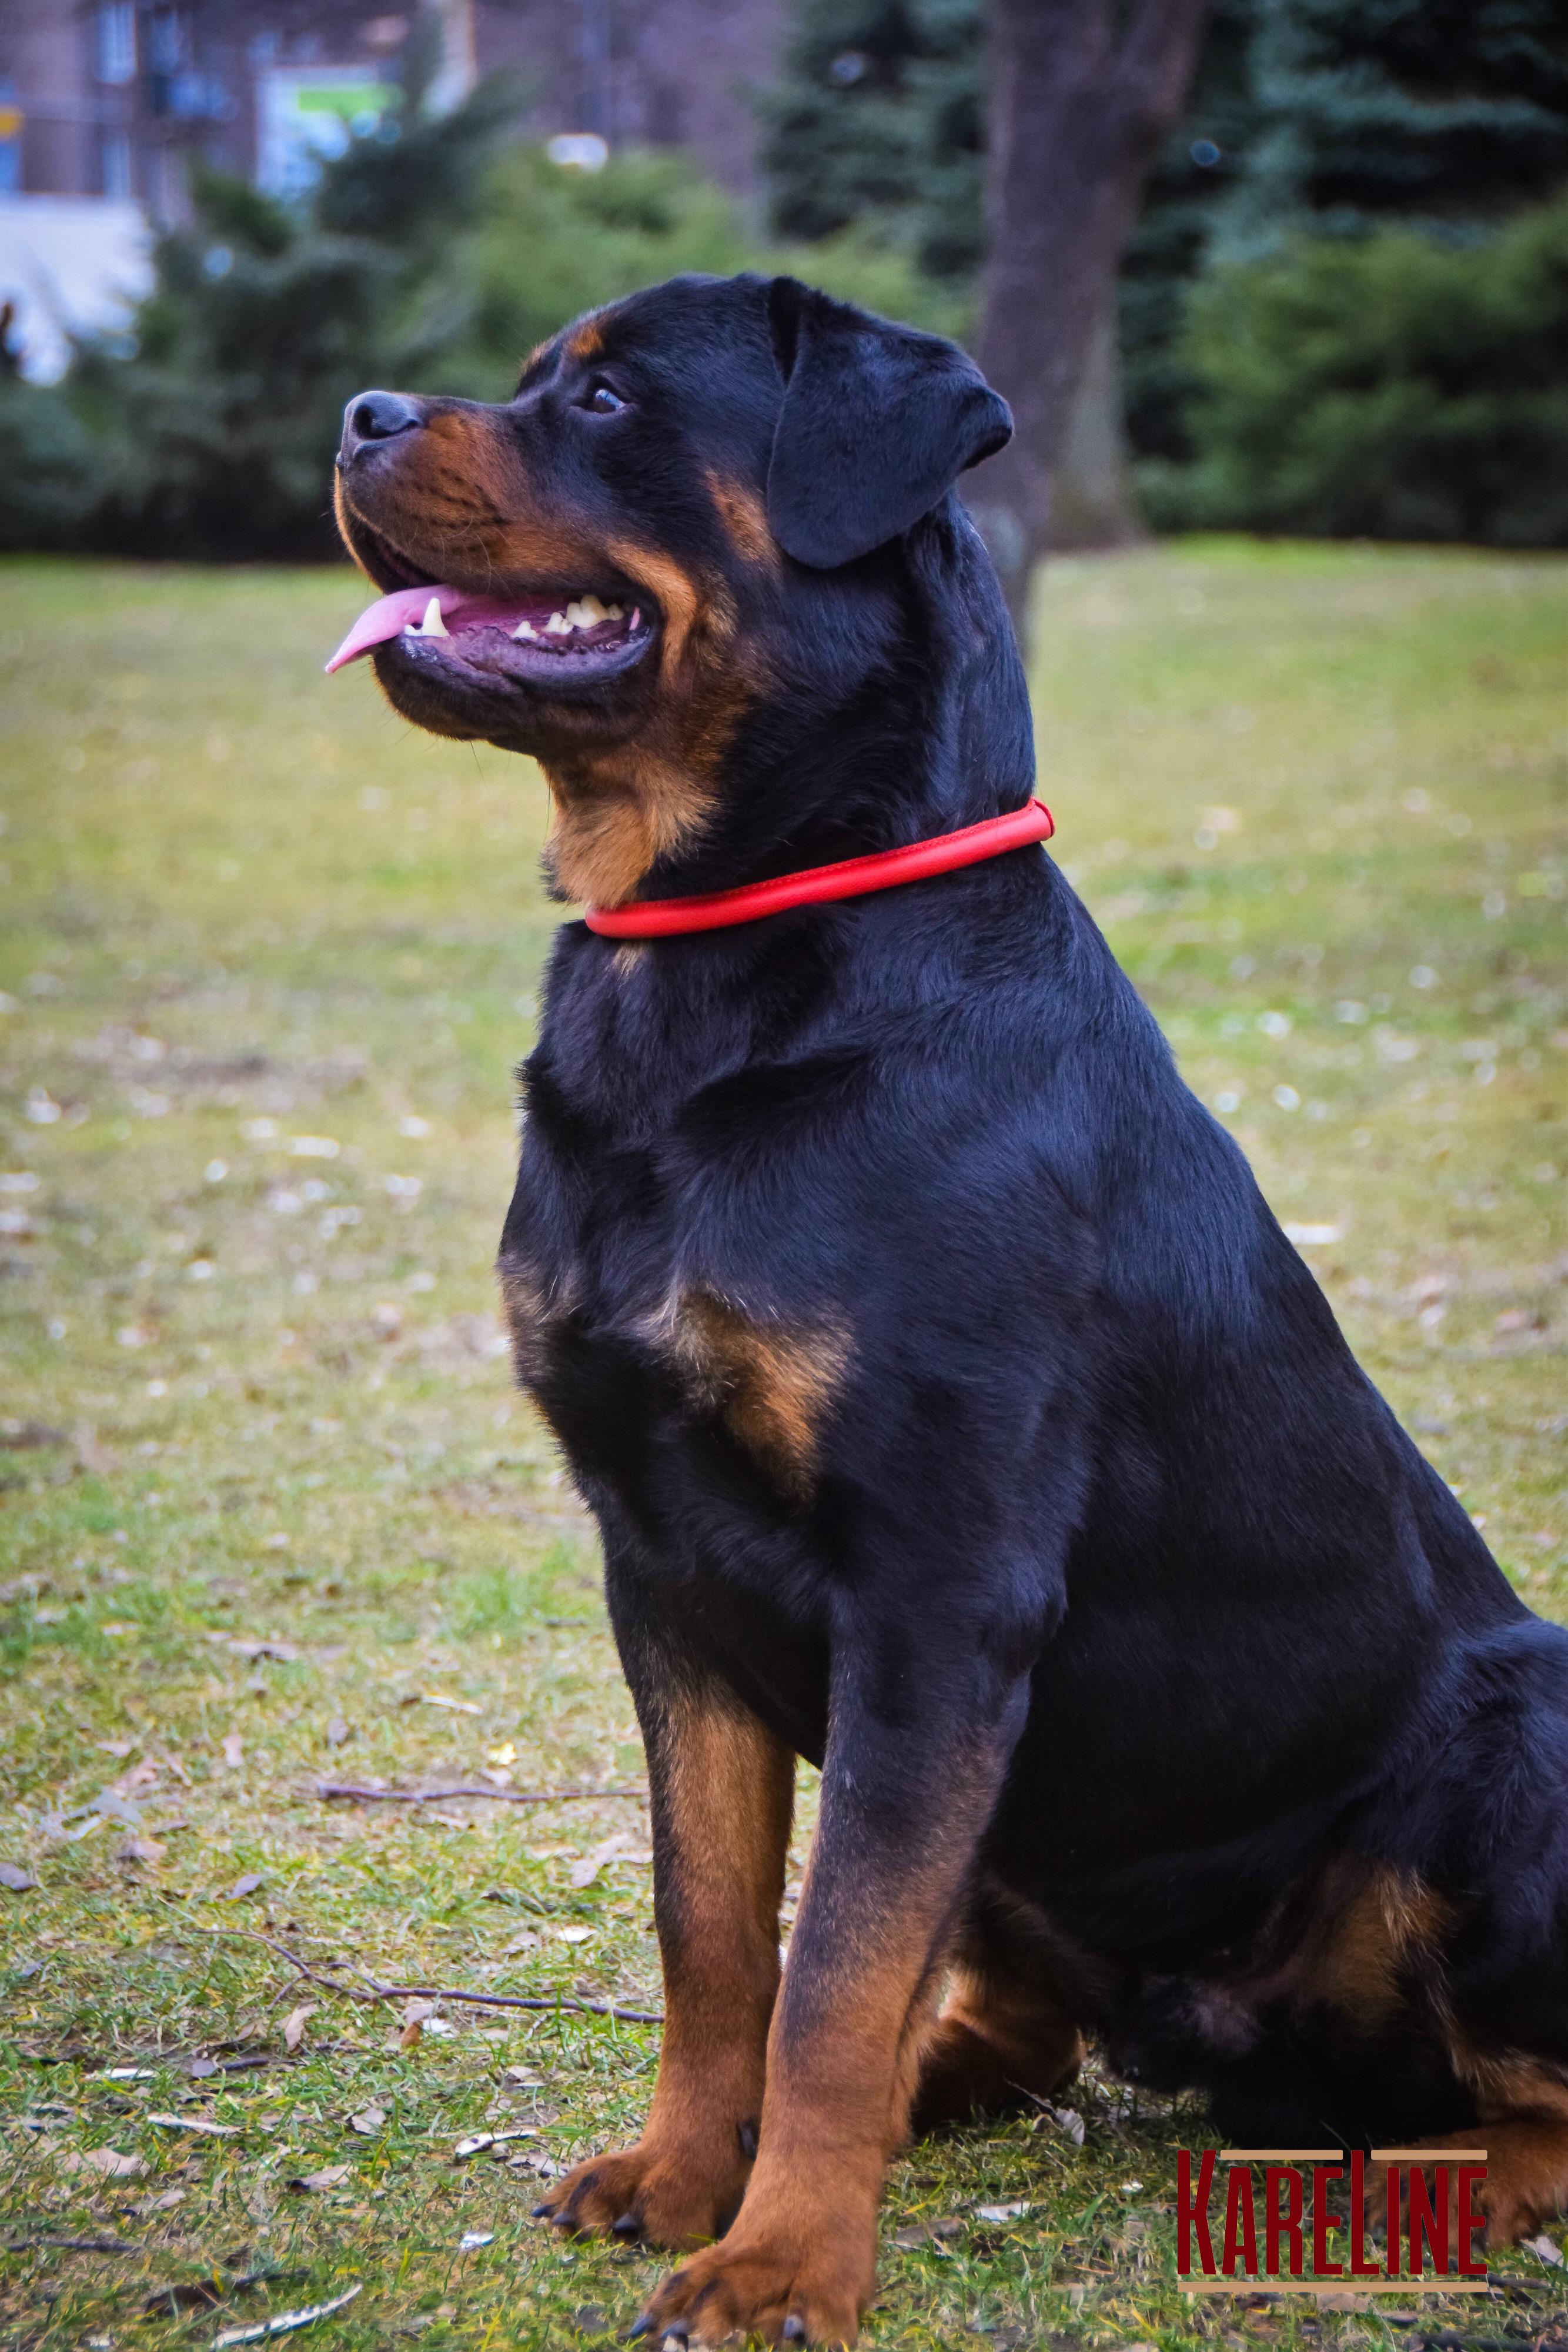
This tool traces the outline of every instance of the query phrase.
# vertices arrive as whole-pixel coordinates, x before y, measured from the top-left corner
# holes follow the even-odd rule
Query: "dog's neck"
[[[794,677],[774,675],[762,693],[736,693],[718,756],[708,770],[654,742],[546,767],[557,809],[548,857],[560,896],[604,905],[713,890],[928,838],[1024,804],[1034,786],[1032,733],[1023,670],[997,580],[975,530],[953,498],[849,583],[824,583],[823,657]],[[841,636],[863,646],[868,609],[878,650],[849,675],[832,674],[833,600],[855,599],[858,628]]]

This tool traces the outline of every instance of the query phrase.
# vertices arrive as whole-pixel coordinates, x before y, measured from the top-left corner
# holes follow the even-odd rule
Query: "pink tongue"
[[[433,596],[441,604],[444,614],[460,602],[460,592],[447,586],[412,588],[384,595],[361,614],[328,663],[325,670],[329,674],[400,634],[407,625],[420,622]]]
[[[470,625],[492,623],[512,629],[525,612],[521,605],[473,594],[444,583],[407,589],[385,595],[362,613],[326,666],[328,675],[399,635],[410,625],[421,623],[433,599],[436,602],[446,624],[460,618]]]

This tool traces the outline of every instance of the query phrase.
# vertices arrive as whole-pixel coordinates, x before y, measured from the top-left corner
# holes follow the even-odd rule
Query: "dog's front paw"
[[[657,2346],[713,2346],[756,2336],[769,2344],[847,2347],[856,2344],[859,2319],[874,2288],[874,2229],[855,2229],[818,2212],[789,2221],[743,2212],[726,2239],[695,2256],[669,2277],[652,2298],[632,2332]]]
[[[662,2145],[650,2137],[623,2151],[588,2159],[572,2168],[533,2209],[535,2218],[549,2221],[569,2235],[601,2234],[646,2242],[676,2250],[701,2246],[722,2234],[743,2196],[748,2161],[737,2139],[733,2158],[722,2152]]]

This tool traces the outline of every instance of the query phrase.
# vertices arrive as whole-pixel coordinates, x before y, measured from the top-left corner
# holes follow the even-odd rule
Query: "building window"
[[[122,130],[104,129],[99,136],[99,172],[101,194],[107,198],[128,200],[133,196],[133,164],[131,141],[128,132]]]
[[[20,194],[22,135],[25,121],[24,111],[17,100],[14,84],[7,79],[0,79],[0,198]]]
[[[186,60],[185,30],[177,9],[164,8],[151,16],[149,26],[149,61],[154,75],[173,75]]]
[[[134,0],[111,0],[111,5],[100,5],[97,11],[97,78],[102,84],[123,85],[134,79],[137,68],[136,45],[136,14]]]

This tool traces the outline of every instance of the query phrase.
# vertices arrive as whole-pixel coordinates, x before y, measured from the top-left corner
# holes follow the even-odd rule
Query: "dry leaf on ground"
[[[238,1733],[231,1733],[224,1737],[221,1743],[224,1764],[230,1769],[237,1769],[243,1764],[244,1753],[243,1739]]]
[[[302,2042],[308,2021],[316,2012],[319,2003],[304,2003],[292,2011],[283,2022],[283,2037],[286,2050],[290,2053],[297,2051]]]
[[[325,2191],[337,2186],[350,2175],[351,2167],[346,2163],[319,2168],[307,2175],[290,2177],[286,2185],[292,2190]]]
[[[72,2173],[91,2172],[106,2178],[132,2178],[143,2174],[148,2168],[145,2159],[136,2155],[120,2153],[109,2146],[81,2152],[69,2152],[57,2155],[56,2160],[60,2169]]]

